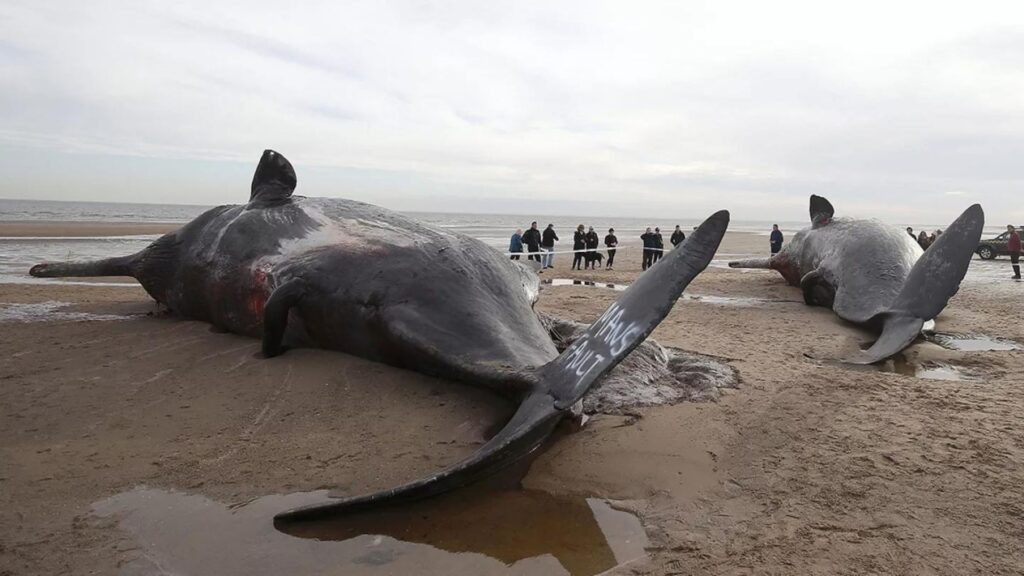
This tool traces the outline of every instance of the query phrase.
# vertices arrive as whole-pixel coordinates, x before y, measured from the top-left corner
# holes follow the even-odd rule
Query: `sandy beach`
[[[347,495],[375,491],[426,475],[471,453],[509,413],[510,404],[484,391],[328,351],[300,349],[271,360],[259,358],[257,340],[212,331],[207,324],[161,315],[141,287],[0,283],[0,574],[531,574],[566,573],[543,558],[512,561],[411,549],[390,556],[360,552],[350,564],[344,551],[313,540],[274,534],[270,515],[253,500],[326,490]],[[526,488],[552,495],[600,498],[638,516],[646,535],[643,554],[611,570],[612,574],[1022,574],[1024,566],[1024,350],[964,351],[921,340],[907,350],[899,366],[857,369],[830,362],[873,338],[825,309],[809,307],[775,272],[729,270],[716,263],[694,282],[653,336],[663,345],[717,357],[739,371],[740,385],[714,401],[644,409],[637,417],[597,415],[578,431],[566,431],[532,464],[522,483]],[[988,281],[972,280],[965,283],[936,323],[939,333],[991,336],[1011,345],[1024,345],[1024,284],[992,290]],[[628,284],[641,273],[639,251],[621,251],[615,271],[571,271],[564,255],[541,278],[593,281],[599,285],[544,286],[536,309],[561,318],[590,323],[619,295],[601,284]],[[0,236],[151,234],[168,231],[168,224],[22,223],[0,224]],[[765,236],[729,232],[719,257],[767,251]],[[128,498],[144,487],[161,508],[150,518]],[[957,379],[917,378],[914,369],[952,369]],[[151,494],[171,494],[184,504],[173,511]],[[480,525],[511,522],[512,516],[490,515]],[[194,504],[195,515],[175,516]]]

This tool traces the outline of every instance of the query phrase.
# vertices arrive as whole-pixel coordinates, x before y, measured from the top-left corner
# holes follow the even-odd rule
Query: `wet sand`
[[[1024,563],[1024,372],[1024,351],[955,351],[922,340],[906,352],[908,363],[951,364],[972,373],[975,381],[935,380],[876,370],[856,370],[819,360],[841,356],[872,337],[822,309],[803,306],[799,293],[770,271],[732,271],[715,266],[696,280],[687,293],[721,298],[682,299],[653,336],[663,344],[724,358],[740,371],[742,384],[716,401],[645,409],[640,419],[597,415],[581,430],[562,435],[535,461],[523,482],[526,487],[556,495],[607,498],[640,515],[649,539],[647,557],[616,569],[620,574],[876,573],[1019,574]],[[228,527],[196,521],[195,531],[175,543],[135,534],[102,504],[142,486],[234,507],[261,497],[329,489],[346,495],[369,492],[428,474],[472,452],[511,408],[506,401],[479,390],[319,349],[294,350],[272,361],[257,358],[258,341],[210,331],[207,325],[160,315],[138,287],[0,284],[0,303],[33,304],[58,301],[72,304],[50,321],[3,321],[0,337],[0,574],[197,573],[185,557],[217,558],[216,574],[253,573],[252,566],[288,570],[279,562],[254,563]],[[976,333],[1024,343],[1024,286],[968,282],[937,322],[940,332]],[[619,293],[609,289],[570,285],[545,287],[537,309],[569,320],[592,322]],[[534,564],[485,563],[464,555],[438,557],[417,566],[422,574],[545,573]],[[615,272],[571,272],[564,256],[543,276],[628,284],[639,274],[639,253],[620,251]],[[323,574],[384,573],[408,564],[373,556],[367,564],[314,564]],[[766,247],[764,236],[729,233],[719,255],[746,254]],[[297,553],[272,548],[259,551],[269,559]],[[752,305],[733,305],[742,298],[758,298]],[[65,225],[62,234],[85,234]]]

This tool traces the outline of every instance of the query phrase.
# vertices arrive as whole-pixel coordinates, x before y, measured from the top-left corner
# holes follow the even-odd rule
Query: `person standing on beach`
[[[520,254],[523,250],[522,233],[522,229],[517,229],[512,236],[510,242],[509,252],[511,253],[511,260],[520,260]]]
[[[664,250],[664,244],[662,235],[660,231],[660,228],[656,227],[654,233],[654,247],[655,249],[652,254],[652,265],[658,261],[662,257]]]
[[[1013,279],[1018,281],[1022,279],[1019,262],[1022,250],[1022,245],[1020,236],[1013,225],[1007,225],[1008,237],[1008,243],[1007,248],[1011,259],[1011,263],[1014,273]]]
[[[613,264],[618,242],[613,228],[610,228],[604,240],[604,243],[608,250],[607,249],[608,258],[606,264],[606,270],[613,270]]]
[[[586,235],[584,232],[584,224],[579,224],[574,234],[573,245],[574,254],[573,255],[573,262],[571,268],[573,270],[581,270],[580,266],[584,259],[584,252],[586,248]]]
[[[685,239],[685,233],[681,229],[679,225],[676,225],[673,233],[670,238],[670,241],[674,248],[681,244]]]
[[[646,270],[651,265],[655,246],[655,239],[650,227],[647,227],[645,233],[640,236],[643,243],[643,249],[642,270]]]
[[[774,255],[778,253],[781,249],[784,241],[784,237],[777,224],[773,224],[773,228],[770,237],[770,246],[771,254]]]
[[[922,230],[919,235],[917,239],[918,244],[920,245],[922,249],[927,250],[930,244],[928,235],[926,231]]]
[[[600,239],[593,226],[590,226],[585,238],[587,253],[586,252],[585,266],[586,268],[595,269],[595,263],[598,257],[597,251]]]
[[[522,240],[526,245],[529,253],[528,260],[542,261],[539,254],[540,250],[541,237],[540,232],[537,228],[537,222],[535,221],[531,223],[531,227],[522,236]]]
[[[542,266],[544,269],[553,268],[554,250],[554,245],[559,239],[553,228],[553,224],[549,223],[543,233],[542,242],[541,244],[544,251]]]

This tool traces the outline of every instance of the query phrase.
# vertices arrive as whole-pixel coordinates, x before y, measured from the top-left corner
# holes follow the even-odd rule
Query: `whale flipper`
[[[300,300],[305,292],[306,284],[301,280],[296,278],[284,283],[276,288],[267,300],[264,306],[264,314],[262,348],[263,355],[268,358],[276,356],[283,352],[281,344],[286,330],[289,312]]]
[[[540,447],[561,420],[588,389],[641,343],[667,315],[684,289],[710,263],[729,224],[729,213],[721,210],[705,221],[689,239],[685,250],[673,250],[638,280],[571,346],[555,359],[537,371],[538,386],[522,403],[504,428],[469,458],[433,476],[382,492],[294,509],[275,516],[275,522],[312,520],[374,507],[417,500],[452,490],[489,476],[523,459]]]
[[[914,265],[890,310],[880,315],[883,326],[882,334],[870,349],[846,361],[858,364],[871,364],[888,358],[904,349],[916,339],[925,323],[935,318],[945,307],[958,290],[982,235],[984,224],[984,213],[980,205],[975,204],[963,212],[935,242]]]

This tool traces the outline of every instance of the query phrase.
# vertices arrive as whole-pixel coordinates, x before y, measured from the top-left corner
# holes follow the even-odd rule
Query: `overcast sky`
[[[947,222],[972,202],[982,202],[991,223],[1024,220],[1024,2],[704,2],[486,1],[446,2],[78,1],[0,0],[0,197],[211,204],[244,202],[255,163],[264,148],[276,148],[296,165],[300,194],[349,197],[407,210],[695,217],[726,207],[739,219],[803,219],[810,192],[828,196],[841,214],[882,217],[893,222]]]

